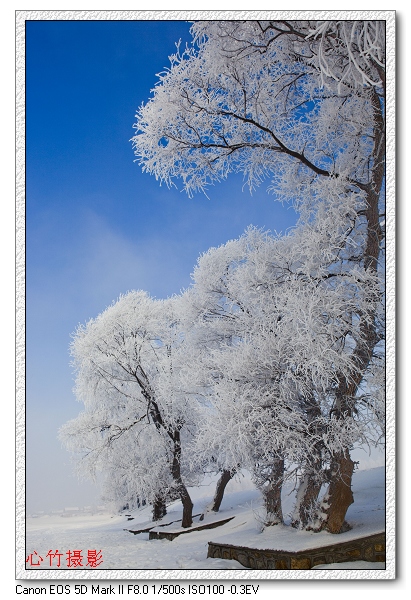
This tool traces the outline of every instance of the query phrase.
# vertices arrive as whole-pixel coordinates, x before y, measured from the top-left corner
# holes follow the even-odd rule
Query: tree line
[[[283,237],[250,227],[241,237],[203,254],[194,269],[192,286],[178,296],[158,301],[142,291],[128,293],[76,332],[71,346],[76,375],[76,395],[85,405],[84,412],[60,430],[66,446],[77,453],[79,469],[92,475],[100,469],[105,475],[107,497],[121,505],[135,506],[144,501],[152,504],[155,520],[165,515],[167,503],[180,497],[183,507],[183,527],[191,526],[193,505],[188,488],[199,483],[207,471],[221,474],[211,510],[218,510],[226,483],[243,469],[248,469],[264,497],[266,526],[284,522],[281,493],[285,481],[292,479],[298,491],[291,525],[316,531],[343,532],[348,526],[344,517],[352,501],[353,447],[383,443],[384,430],[384,378],[385,66],[385,23],[381,21],[206,21],[192,24],[193,42],[171,57],[170,67],[161,74],[150,98],[137,112],[133,146],[141,168],[172,187],[180,182],[190,196],[227,177],[230,172],[242,172],[251,190],[268,179],[268,190],[276,199],[292,203],[299,215],[298,225]]]

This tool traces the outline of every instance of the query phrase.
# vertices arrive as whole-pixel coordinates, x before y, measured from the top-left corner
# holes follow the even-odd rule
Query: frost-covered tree
[[[330,469],[341,448],[351,448],[358,442],[372,444],[379,442],[383,427],[383,401],[366,377],[369,396],[350,399],[358,405],[356,413],[342,420],[335,417],[339,380],[343,376],[349,381],[357,376],[355,349],[362,339],[359,315],[366,319],[373,317],[380,283],[377,277],[360,266],[348,270],[340,256],[351,230],[350,215],[337,219],[336,201],[320,221],[300,227],[285,237],[276,237],[251,228],[239,239],[210,250],[201,257],[193,274],[194,284],[185,297],[184,315],[190,324],[190,355],[182,374],[206,398],[207,416],[200,424],[195,442],[201,449],[208,448],[220,468],[229,473],[241,467],[249,469],[264,494],[268,525],[282,522],[281,489],[285,479],[298,474],[300,485],[294,516],[294,525],[312,527],[313,510],[322,484],[331,482]],[[376,352],[368,370],[377,377],[382,373]]]
[[[179,496],[183,505],[183,527],[191,526],[193,505],[185,483],[194,481],[196,476],[184,454],[183,448],[193,434],[196,425],[195,406],[180,388],[178,380],[178,353],[184,339],[176,315],[177,297],[162,301],[152,299],[144,292],[129,292],[97,317],[77,329],[71,347],[76,373],[75,395],[85,406],[85,411],[61,428],[60,436],[68,448],[76,453],[80,470],[84,473],[93,475],[99,469],[106,477],[106,498],[133,505],[142,500],[152,503],[154,519],[164,516],[166,501]]]
[[[149,101],[138,110],[133,141],[136,156],[143,169],[170,186],[180,179],[185,190],[191,194],[224,179],[232,172],[242,172],[251,190],[265,179],[270,180],[269,189],[279,199],[293,202],[301,216],[301,225],[319,222],[332,202],[343,208],[340,216],[345,224],[345,204],[349,207],[350,229],[339,252],[340,266],[348,273],[360,267],[371,279],[381,274],[383,253],[385,134],[385,23],[380,21],[207,21],[192,25],[193,45],[178,51],[171,59],[171,67],[162,73]],[[332,414],[335,431],[345,429],[358,412],[359,397],[365,401],[368,392],[365,381],[381,345],[381,292],[380,288],[371,299],[366,313],[358,309],[352,313],[352,323],[341,337],[341,345],[352,346],[351,361],[356,367],[349,378],[343,370],[336,373]],[[351,481],[353,466],[349,442],[334,453],[330,472],[334,474],[322,513],[325,517],[321,526],[333,532],[341,531],[347,509],[352,502]],[[322,276],[330,285],[336,275],[330,270]],[[353,326],[359,334],[353,342]]]

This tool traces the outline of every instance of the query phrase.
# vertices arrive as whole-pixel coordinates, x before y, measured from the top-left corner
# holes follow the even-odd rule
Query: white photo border
[[[79,10],[43,10],[20,11],[16,12],[16,579],[26,580],[30,579],[133,580],[241,580],[290,579],[294,580],[349,579],[395,579],[395,408],[395,170],[395,11],[371,11],[367,10],[351,11],[246,11],[211,11],[155,10],[151,11]],[[386,177],[387,214],[386,219],[387,247],[386,301],[387,315],[386,380],[387,432],[386,461],[386,570],[368,570],[225,570],[103,570],[93,571],[25,570],[25,563],[25,22],[29,20],[178,20],[285,19],[311,19],[314,14],[320,20],[349,20],[354,19],[385,20],[387,35],[387,74],[386,129],[387,154]]]

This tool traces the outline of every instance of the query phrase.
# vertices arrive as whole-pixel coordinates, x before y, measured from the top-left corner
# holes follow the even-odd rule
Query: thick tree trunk
[[[265,525],[270,526],[283,523],[283,519],[281,495],[284,473],[284,459],[278,459],[273,462],[271,473],[268,478],[268,485],[263,490],[266,513]]]
[[[211,509],[214,512],[218,512],[223,498],[225,489],[228,483],[232,478],[234,473],[228,470],[224,470],[222,473],[220,478],[217,483],[216,490],[213,501],[213,505]]]
[[[331,482],[327,493],[321,505],[321,513],[326,515],[317,531],[325,530],[331,533],[337,534],[348,530],[350,527],[345,520],[346,513],[349,507],[354,501],[351,485],[354,463],[351,459],[348,451],[341,453],[335,457],[331,467]]]
[[[163,498],[159,497],[157,497],[154,502],[153,505],[153,509],[152,513],[153,517],[152,519],[153,521],[157,521],[163,518],[167,513],[166,504]]]
[[[173,434],[174,449],[173,450],[173,461],[171,470],[173,478],[176,483],[176,487],[183,505],[182,527],[187,528],[191,526],[193,521],[192,519],[193,505],[190,496],[181,476],[181,450],[180,431],[176,429]]]
[[[228,483],[232,478],[235,472],[235,471],[231,472],[230,470],[223,470],[223,471],[217,483],[216,488],[215,494],[213,500],[211,504],[207,506],[203,513],[200,517],[200,521],[204,520],[206,513],[211,512],[218,512],[224,495],[225,489]]]
[[[191,500],[190,495],[183,483],[179,490],[181,499],[183,506],[182,528],[187,528],[191,526],[193,521],[192,518],[193,504]]]
[[[319,424],[322,420],[321,409],[318,400],[315,398],[314,393],[309,393],[300,399],[302,408],[307,416],[309,424],[309,432],[312,437],[319,440],[314,446],[312,450],[312,456],[307,456],[304,467],[304,473],[300,480],[294,511],[291,524],[295,528],[302,529],[306,528],[310,525],[316,510],[318,497],[322,485],[325,481],[325,475],[323,470],[322,459],[323,442],[321,440],[321,431]]]
[[[295,506],[293,519],[291,525],[296,528],[301,529],[305,528],[311,524],[319,493],[321,488],[322,482],[318,472],[312,471],[305,473],[301,481],[297,494],[296,506]]]

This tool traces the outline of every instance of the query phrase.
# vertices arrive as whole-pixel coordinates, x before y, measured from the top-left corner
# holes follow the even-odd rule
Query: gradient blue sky
[[[157,298],[169,296],[190,285],[190,274],[200,253],[240,235],[249,224],[282,231],[295,223],[295,213],[278,203],[262,189],[252,196],[242,188],[242,178],[233,177],[209,190],[208,198],[201,194],[190,200],[184,192],[160,186],[135,163],[131,142],[136,109],[149,98],[158,73],[169,64],[168,56],[175,51],[175,41],[190,41],[189,23],[181,21],[28,21],[26,25],[26,190],[27,363],[26,380],[27,422],[26,499],[28,512],[86,504],[97,499],[96,488],[89,484],[79,484],[72,474],[69,456],[57,439],[57,430],[67,420],[76,416],[82,407],[72,394],[73,378],[68,350],[70,335],[79,324],[97,315],[122,293],[132,289],[144,289]]]
[[[251,224],[280,232],[295,224],[296,216],[293,210],[279,203],[262,188],[251,196],[242,186],[242,178],[236,175],[209,190],[208,197],[200,195],[190,199],[181,191],[160,186],[135,163],[131,142],[136,109],[148,99],[156,80],[156,74],[169,64],[168,56],[175,51],[175,41],[190,41],[189,23],[182,21],[87,21],[28,21],[26,25],[26,336],[26,417],[27,421],[26,502],[29,513],[98,502],[98,489],[90,483],[79,483],[72,473],[69,456],[57,439],[58,428],[67,420],[76,416],[82,408],[73,395],[73,379],[68,348],[71,334],[78,325],[97,315],[122,293],[132,289],[144,289],[157,298],[167,297],[190,285],[190,274],[200,253],[238,236]]]

